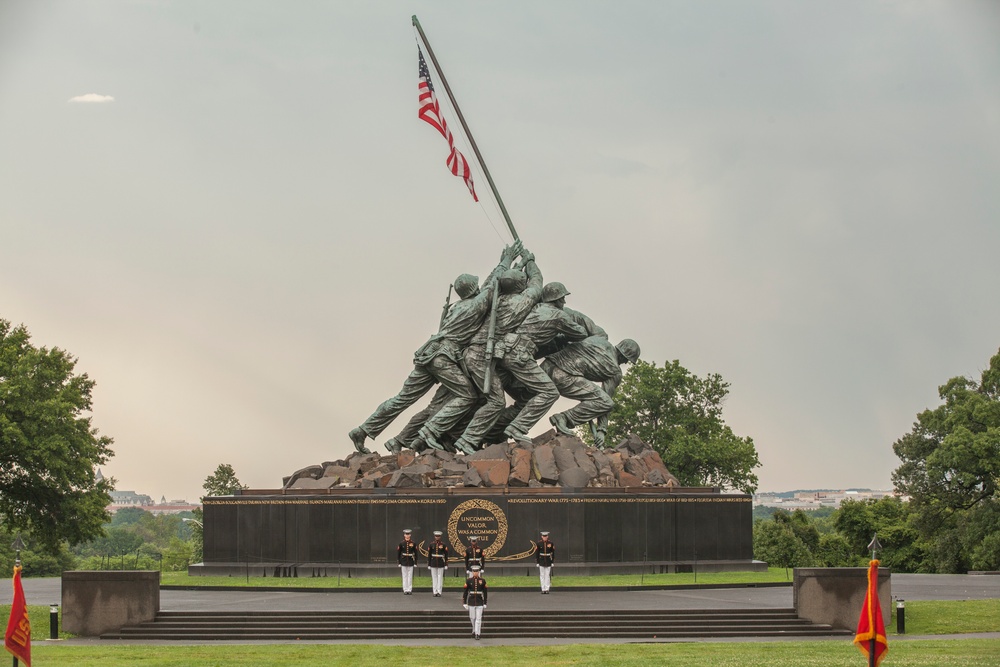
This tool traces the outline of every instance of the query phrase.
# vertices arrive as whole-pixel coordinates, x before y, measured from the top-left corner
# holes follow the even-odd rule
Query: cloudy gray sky
[[[699,375],[717,371],[733,385],[724,415],[737,434],[753,436],[761,458],[761,489],[889,487],[894,440],[909,430],[917,412],[937,403],[936,387],[954,375],[977,375],[1000,346],[1000,264],[1000,5],[994,2],[434,2],[50,2],[0,0],[0,318],[27,325],[37,345],[65,347],[95,381],[94,424],[116,440],[114,460],[103,469],[125,489],[194,500],[205,477],[224,461],[250,486],[273,489],[290,471],[352,452],[346,433],[396,390],[411,367],[412,352],[435,330],[448,283],[460,272],[488,273],[508,236],[480,176],[481,207],[445,169],[446,142],[416,116],[416,43],[409,16],[418,14],[469,121],[523,241],[535,254],[546,278],[566,283],[572,304],[605,326],[613,338],[635,337],[649,361],[677,360]]]

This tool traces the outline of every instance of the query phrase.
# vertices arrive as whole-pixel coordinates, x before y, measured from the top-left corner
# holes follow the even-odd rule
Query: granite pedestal
[[[480,538],[492,574],[523,574],[534,562],[535,543],[541,530],[549,530],[557,549],[557,567],[564,573],[660,572],[762,569],[766,565],[752,561],[751,496],[722,494],[711,488],[631,488],[582,489],[468,488],[455,487],[447,489],[333,489],[314,492],[244,491],[239,495],[204,499],[204,563],[189,568],[192,574],[223,574],[259,576],[384,576],[395,573],[396,548],[405,527],[413,530],[413,539],[425,551],[434,530],[441,530],[454,556],[460,558],[472,534]]]

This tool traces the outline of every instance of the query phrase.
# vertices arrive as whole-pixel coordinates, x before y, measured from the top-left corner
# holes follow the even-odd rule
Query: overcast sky
[[[571,292],[568,303],[603,324],[613,339],[635,338],[647,361],[677,360],[695,374],[720,373],[732,386],[723,416],[738,435],[753,437],[761,458],[760,489],[890,487],[894,440],[909,431],[917,413],[938,403],[937,387],[955,375],[977,376],[1000,346],[1000,4],[993,2],[576,2],[294,2],[203,1],[61,2],[0,0],[0,318],[27,325],[36,345],[62,347],[95,382],[93,423],[115,439],[115,457],[103,469],[123,489],[194,500],[218,463],[231,463],[242,481],[256,488],[278,488],[284,474],[353,452],[346,434],[397,390],[411,368],[412,353],[435,330],[449,282],[465,271],[485,276],[510,238],[479,174],[480,207],[445,169],[446,141],[417,118],[416,42],[409,16],[416,12],[449,79],[524,243],[535,253],[546,280],[562,280]]]

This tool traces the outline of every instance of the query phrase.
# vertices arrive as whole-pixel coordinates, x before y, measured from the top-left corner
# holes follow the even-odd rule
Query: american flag
[[[470,167],[463,154],[454,146],[454,138],[443,116],[434,92],[434,88],[427,65],[422,52],[418,46],[419,64],[419,79],[418,88],[419,118],[425,121],[441,133],[448,142],[450,152],[446,162],[448,168],[452,174],[463,178],[474,200],[479,202],[475,190]]]

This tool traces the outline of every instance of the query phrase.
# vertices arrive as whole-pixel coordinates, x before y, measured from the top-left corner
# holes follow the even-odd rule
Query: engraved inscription
[[[476,535],[479,539],[479,543],[487,558],[495,556],[503,546],[506,540],[508,528],[507,517],[499,506],[487,500],[473,499],[459,504],[451,513],[448,524],[448,539],[456,553],[464,553],[470,537]]]

